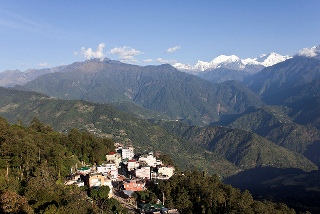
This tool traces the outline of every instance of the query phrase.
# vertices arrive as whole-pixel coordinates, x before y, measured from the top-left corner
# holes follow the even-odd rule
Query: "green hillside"
[[[19,123],[20,120],[23,124],[29,124],[33,117],[37,117],[41,121],[50,125],[55,129],[59,131],[65,132],[69,131],[73,128],[90,131],[96,135],[113,139],[114,141],[126,144],[133,144],[137,152],[154,151],[170,155],[178,166],[182,169],[189,167],[193,168],[204,169],[211,173],[217,173],[223,176],[235,174],[238,170],[236,166],[220,156],[212,155],[205,149],[196,145],[192,142],[183,140],[169,133],[161,127],[150,123],[146,120],[140,119],[119,111],[110,105],[89,103],[85,101],[57,100],[32,92],[28,92],[16,91],[3,88],[0,88],[1,99],[0,108],[0,115],[6,118],[12,123]]]
[[[176,122],[160,122],[161,125],[171,132],[174,133],[187,141],[190,141],[203,148],[213,153],[223,157],[241,169],[246,169],[258,167],[272,166],[280,168],[299,168],[308,171],[317,169],[314,163],[313,163],[303,156],[295,152],[291,152],[283,147],[279,146],[264,138],[256,134],[238,129],[231,129],[217,126],[199,127],[183,125]]]
[[[292,123],[292,119],[288,116],[290,109],[285,107],[277,106],[262,106],[257,108],[253,107],[243,113],[239,115],[227,125],[229,126],[227,127],[241,129],[249,131],[253,131],[261,133],[269,127],[284,123]]]
[[[272,142],[283,147],[306,156],[309,159],[319,166],[319,160],[320,155],[317,155],[320,151],[317,145],[320,140],[320,132],[317,126],[313,126],[312,123],[306,125],[293,122],[298,121],[303,119],[307,120],[307,109],[313,108],[309,106],[302,107],[300,111],[300,116],[304,115],[304,118],[298,119],[300,117],[292,118],[287,115],[294,115],[293,110],[287,107],[273,106],[266,106],[258,108],[253,108],[234,119],[228,126],[234,128],[246,130],[254,132],[266,138]],[[317,120],[317,114],[313,114],[314,120]],[[310,157],[311,147],[313,151]],[[316,112],[316,109],[312,110]]]
[[[168,120],[171,118],[166,115],[152,110],[150,110],[145,108],[140,105],[135,104],[131,102],[114,102],[110,104],[117,109],[123,112],[125,112],[134,116],[135,117],[143,119],[156,119],[154,120],[160,119],[164,119]]]

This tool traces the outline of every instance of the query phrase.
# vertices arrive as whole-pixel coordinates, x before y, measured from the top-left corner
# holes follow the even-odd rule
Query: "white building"
[[[174,167],[170,166],[166,167],[159,167],[158,170],[158,178],[161,179],[169,179],[172,175],[173,177],[174,171]]]
[[[159,160],[158,160],[154,157],[152,152],[151,152],[145,157],[141,157],[139,158],[139,162],[145,162],[148,166],[155,167],[158,165],[162,165],[162,162]]]
[[[126,148],[122,148],[122,159],[126,159],[126,157],[129,161],[130,160],[134,157],[134,149],[133,147],[130,147]]]
[[[143,179],[145,178],[150,179],[150,175],[151,171],[150,166],[146,166],[148,167],[142,167],[138,169],[136,169],[136,176],[137,178],[141,178]]]
[[[97,166],[97,171],[98,173],[102,173],[103,175],[108,176],[112,179],[117,179],[118,175],[118,168],[115,163],[106,163],[108,164],[104,164]]]
[[[134,170],[135,169],[139,167],[139,162],[138,162],[135,160],[129,160],[127,163],[127,167],[128,171]]]

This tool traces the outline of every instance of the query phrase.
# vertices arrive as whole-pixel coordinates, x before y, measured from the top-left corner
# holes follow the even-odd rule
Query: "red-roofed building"
[[[139,191],[144,191],[145,189],[145,183],[141,181],[131,180],[127,180],[129,181],[125,181],[123,185],[124,185],[124,189],[126,190]]]
[[[119,165],[121,161],[121,154],[114,152],[110,152],[106,155],[106,159],[108,162],[112,162],[115,163],[116,167],[119,167]]]

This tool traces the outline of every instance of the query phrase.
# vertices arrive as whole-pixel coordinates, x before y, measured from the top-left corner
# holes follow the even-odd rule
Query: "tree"
[[[34,213],[33,209],[28,205],[28,202],[26,198],[18,195],[16,192],[8,191],[4,191],[6,192],[2,192],[0,196],[0,209],[1,213],[27,213],[29,214]]]
[[[112,198],[110,199],[108,199],[105,203],[105,210],[108,210],[115,214],[118,213],[127,213],[127,209],[122,207],[121,205],[116,199]]]
[[[31,122],[29,128],[30,128],[38,132],[47,133],[53,131],[52,127],[43,123],[41,123],[39,119],[35,117],[34,117]]]
[[[175,200],[175,204],[176,208],[182,211],[185,210],[192,210],[192,203],[189,199],[189,196],[187,190],[185,188],[181,188],[179,192],[176,195]]]
[[[100,200],[107,200],[109,198],[109,194],[110,190],[109,186],[100,186],[98,190],[97,195]]]

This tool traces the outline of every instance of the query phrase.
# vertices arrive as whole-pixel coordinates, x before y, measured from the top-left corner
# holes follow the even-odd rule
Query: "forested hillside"
[[[202,172],[194,171],[187,171],[183,176],[179,175],[173,176],[169,181],[159,181],[159,184],[155,185],[151,188],[153,193],[154,193],[160,198],[164,195],[165,202],[169,207],[172,206],[176,207],[184,213],[192,214],[193,213],[263,213],[267,214],[276,213],[296,213],[293,209],[288,208],[285,204],[277,204],[266,201],[256,201],[247,190],[242,192],[228,185],[222,183],[217,176],[209,176]]]
[[[192,142],[214,154],[222,156],[243,170],[251,168],[271,166],[279,168],[299,168],[307,171],[316,170],[317,166],[309,160],[303,156],[279,146],[256,134],[238,129],[232,129],[216,126],[209,126],[201,128],[202,127],[189,126],[176,122],[160,122],[160,125],[166,128],[169,132],[173,133],[187,141]]]
[[[102,212],[101,208],[90,202],[87,195],[89,193],[84,189],[73,187],[67,187],[63,185],[65,176],[70,174],[71,169],[75,170],[76,165],[81,166],[81,161],[90,164],[98,163],[105,159],[106,152],[114,150],[114,144],[112,140],[104,138],[97,138],[86,132],[80,132],[74,129],[64,135],[55,131],[49,126],[34,118],[31,122],[30,126],[26,127],[19,125],[10,125],[4,118],[0,118],[0,213],[98,213]],[[111,211],[114,205],[120,212],[122,209],[118,202],[109,199],[104,202],[106,211]]]
[[[310,124],[305,125],[294,122],[296,119],[289,117],[292,113],[292,109],[287,107],[271,106],[263,106],[265,107],[253,108],[239,116],[228,124],[229,127],[238,129],[242,129],[254,132],[266,138],[272,142],[294,152],[300,153],[319,166],[319,151],[318,145],[320,141],[320,132],[317,127]],[[304,110],[299,113],[303,114]],[[314,116],[316,119],[316,114]]]

